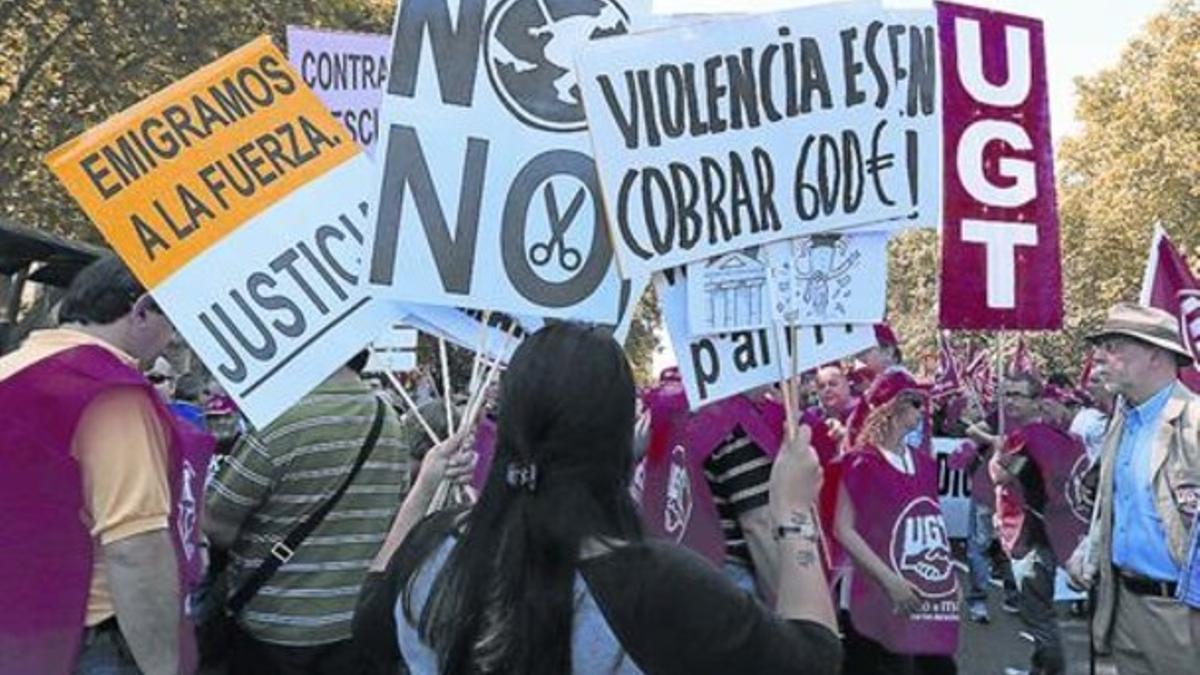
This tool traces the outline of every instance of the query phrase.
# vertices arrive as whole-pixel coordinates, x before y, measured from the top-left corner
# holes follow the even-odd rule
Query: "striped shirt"
[[[738,517],[754,509],[767,506],[769,499],[768,491],[771,468],[771,459],[739,428],[716,449],[704,463],[704,471],[712,492],[726,543],[726,560],[752,566],[752,559]]]
[[[365,384],[326,381],[264,429],[244,435],[208,487],[206,506],[212,516],[241,525],[230,556],[236,588],[270,551],[338,489],[351,470],[369,432],[376,408],[376,397]],[[399,419],[389,406],[378,442],[341,500],[240,613],[240,625],[255,639],[274,644],[293,646],[319,645],[351,638],[352,614],[367,567],[379,549],[407,489],[407,453],[400,440]]]

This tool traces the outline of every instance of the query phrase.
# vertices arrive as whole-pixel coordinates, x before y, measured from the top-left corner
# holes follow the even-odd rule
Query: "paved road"
[[[1000,607],[1001,592],[992,588],[989,599],[991,623],[987,625],[974,624],[964,619],[958,661],[960,675],[1003,675],[1006,667],[1028,668],[1031,644],[1018,636],[1023,626],[1017,617],[1003,612]],[[1061,606],[1059,615],[1065,643],[1068,668],[1067,675],[1089,675],[1088,640],[1085,619],[1071,618],[1065,606]],[[1097,666],[1096,675],[1116,675],[1116,670],[1105,660],[1101,659]]]

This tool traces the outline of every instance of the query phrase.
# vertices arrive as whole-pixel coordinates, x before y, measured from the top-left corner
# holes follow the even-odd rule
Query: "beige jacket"
[[[1185,562],[1190,528],[1200,500],[1200,398],[1177,381],[1164,408],[1151,454],[1151,476],[1157,511],[1163,522],[1172,558],[1182,568]],[[1100,490],[1092,531],[1097,546],[1099,579],[1093,632],[1098,647],[1105,651],[1109,648],[1115,601],[1115,573],[1111,564],[1112,548],[1113,499],[1116,457],[1125,421],[1124,410],[1117,410],[1104,440],[1101,458]]]

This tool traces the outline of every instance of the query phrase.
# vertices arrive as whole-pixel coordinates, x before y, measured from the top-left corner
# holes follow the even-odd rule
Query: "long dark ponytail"
[[[590,538],[630,541],[642,539],[640,520],[627,487],[633,464],[634,391],[631,371],[624,353],[606,330],[561,322],[531,335],[517,350],[502,381],[498,437],[493,464],[480,499],[467,518],[464,533],[435,582],[418,625],[421,638],[436,651],[443,675],[474,675],[482,673],[518,673],[522,675],[563,675],[571,672],[571,641],[575,601],[574,584],[581,542]],[[405,612],[412,618],[410,598],[406,593]]]

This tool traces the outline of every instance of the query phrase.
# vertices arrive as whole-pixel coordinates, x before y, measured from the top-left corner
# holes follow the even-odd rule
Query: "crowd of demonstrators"
[[[1117,305],[1093,340],[1095,361],[1080,385],[1022,370],[997,382],[997,410],[977,398],[938,398],[903,368],[895,335],[884,327],[856,365],[829,363],[803,378],[807,391],[792,399],[797,423],[785,422],[781,391],[769,386],[697,411],[657,406],[635,393],[626,357],[605,330],[567,323],[551,325],[522,342],[476,425],[449,433],[444,403],[433,395],[403,417],[360,376],[366,353],[359,354],[269,425],[249,431],[229,398],[200,373],[181,373],[161,355],[175,334],[169,322],[120,261],[107,256],[83,271],[65,294],[58,328],[35,332],[17,351],[0,359],[0,404],[11,416],[0,432],[0,508],[13,515],[0,523],[0,547],[22,553],[0,560],[0,599],[27,612],[0,614],[0,673],[195,673],[195,626],[199,622],[207,673],[897,673],[955,673],[960,591],[938,496],[938,473],[930,435],[964,438],[951,463],[972,473],[966,615],[987,622],[987,587],[993,569],[1009,586],[1005,598],[1034,639],[1030,673],[1063,673],[1065,662],[1054,602],[1054,573],[1063,564],[1077,586],[1094,588],[1096,645],[1114,652],[1120,674],[1188,672],[1200,659],[1200,528],[1193,527],[1200,498],[1200,398],[1178,384],[1178,369],[1191,361],[1169,314],[1131,305]],[[719,552],[701,551],[689,537],[652,538],[648,490],[669,491],[675,526],[709,519]],[[644,468],[670,444],[691,438],[706,449],[680,455],[651,486]],[[482,490],[475,506],[440,507],[435,495],[446,481]]]
[[[383,569],[359,611],[373,652],[400,654],[412,672],[627,673],[837,673],[840,653],[812,512],[821,472],[803,431],[787,444],[770,470],[767,507],[779,528],[772,542],[779,563],[773,612],[699,557],[666,541],[647,539],[628,485],[634,466],[634,389],[627,359],[606,331],[559,323],[534,334],[518,348],[501,383],[499,428],[494,462],[478,504],[466,514],[445,513],[414,526],[411,514],[425,510],[415,489],[406,500],[377,566]],[[578,381],[591,382],[587,396],[578,396]]]

